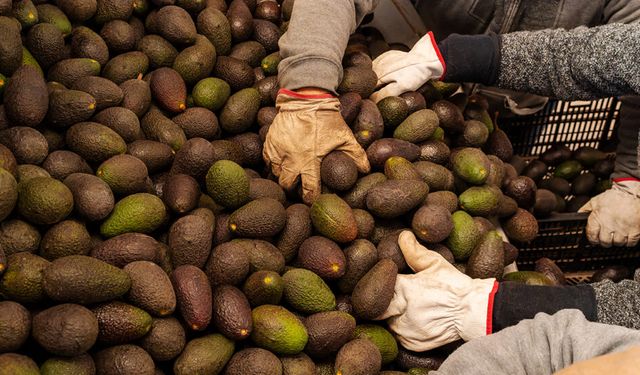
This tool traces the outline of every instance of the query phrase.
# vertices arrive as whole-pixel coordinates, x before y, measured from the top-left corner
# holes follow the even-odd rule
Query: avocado
[[[196,22],[197,30],[199,33],[207,37],[214,46],[218,55],[225,56],[229,54],[231,47],[231,27],[228,20],[223,12],[212,7],[208,7],[198,13]]]
[[[9,172],[12,175],[19,180],[19,175],[17,172],[17,163],[16,159],[11,150],[4,145],[0,144],[0,168],[2,168]]]
[[[253,19],[253,33],[252,38],[259,43],[264,47],[267,53],[271,53],[279,50],[278,42],[282,35],[282,32],[278,26],[272,22],[266,20],[258,19]]]
[[[251,309],[246,296],[236,287],[229,285],[220,285],[213,291],[213,323],[217,330],[230,339],[238,341],[249,337],[252,330],[252,326]]]
[[[486,181],[486,185],[492,185],[498,188],[502,187],[505,179],[506,174],[505,169],[505,164],[500,159],[493,155],[489,155],[488,158],[490,162],[490,167],[489,174]]]
[[[136,193],[126,197],[116,203],[112,212],[101,224],[100,229],[101,234],[106,237],[110,237],[129,232],[149,233],[155,230],[165,221],[167,213],[166,208],[160,198],[151,194],[145,193]]]
[[[595,194],[599,194],[604,192],[612,188],[612,182],[609,178],[605,180],[601,180],[597,182],[594,191]]]
[[[56,301],[87,304],[107,301],[124,295],[129,289],[131,285],[131,280],[125,272],[105,262],[91,257],[80,255],[71,255],[54,260],[44,273],[43,278],[43,288],[48,297]]]
[[[305,326],[308,332],[308,341],[304,351],[313,358],[325,358],[334,354],[346,343],[352,338],[356,327],[356,322],[354,317],[346,313],[339,311],[329,311],[327,312],[322,312],[311,315],[305,319]]]
[[[100,111],[106,108],[119,105],[123,98],[123,91],[114,83],[104,78],[100,77],[86,76],[75,81],[72,89],[84,92],[93,97],[95,101],[95,110]],[[95,121],[102,123],[99,119]]]
[[[250,260],[249,256],[238,242],[226,242],[216,246],[213,250],[206,264],[205,271],[212,286],[222,285],[220,284],[238,285],[244,281],[250,270]]]
[[[250,275],[246,280],[243,287],[243,291],[252,307],[268,304],[279,304],[282,297],[284,286],[284,281],[277,272],[263,270],[261,271],[257,271]]]
[[[383,137],[384,127],[384,121],[379,109],[374,102],[368,99],[361,100],[361,96],[357,93],[353,92],[348,92],[340,96],[341,99],[351,96],[355,96],[359,105],[359,112],[354,111],[353,132],[356,139],[362,147],[368,147],[374,142]]]
[[[432,162],[436,164],[442,165],[446,165],[448,163],[450,155],[450,150],[448,146],[444,143],[440,141],[434,140],[429,140],[418,144],[420,149],[419,160]]]
[[[388,308],[394,293],[396,280],[398,269],[397,265],[390,259],[382,259],[367,272],[358,282],[355,286],[352,295],[352,302],[355,315],[360,318],[370,320],[380,316]]]
[[[587,168],[593,167],[597,162],[607,159],[607,154],[601,151],[589,146],[582,146],[573,152],[573,158],[577,161],[582,165]]]
[[[96,175],[106,182],[115,194],[124,195],[133,194],[137,192],[142,192],[147,190],[148,182],[148,172],[145,164],[139,159],[131,155],[124,154],[114,156],[103,162],[97,169]]]
[[[488,139],[489,135],[489,131],[485,124],[479,121],[473,120],[469,120],[464,122],[464,128],[461,135],[457,138],[457,144],[461,146],[472,147],[480,147],[485,144]]]
[[[220,137],[220,129],[218,125],[218,120],[216,116],[213,112],[205,108],[196,107],[186,109],[183,113],[177,116],[172,119],[177,125],[181,127],[187,139],[198,137],[203,138],[208,140],[212,140]]]
[[[455,175],[467,183],[475,185],[480,185],[484,184],[488,177],[490,168],[490,162],[486,155],[481,150],[474,148],[463,148],[451,155],[451,162],[453,171]]]
[[[374,92],[378,79],[375,72],[370,67],[357,66],[345,68],[343,72],[343,77],[337,89],[338,94],[344,94],[350,92],[358,93],[363,99],[367,98]]]
[[[213,235],[213,227],[209,221],[202,217],[197,215],[187,215],[175,220],[169,229],[167,243],[169,247],[171,254],[172,263],[174,267],[186,264],[194,265],[200,268],[204,267],[210,254]]]
[[[131,280],[131,287],[127,295],[127,300],[136,306],[156,316],[165,316],[171,314],[175,310],[176,304],[176,297],[170,280],[168,276],[159,266],[152,262],[148,261],[135,261],[128,264],[124,267],[124,271],[128,274]]]
[[[226,366],[225,375],[232,375],[257,374],[266,375],[282,375],[282,365],[279,359],[272,352],[259,348],[246,348],[235,353]]]
[[[412,162],[418,158],[420,154],[420,150],[418,146],[403,140],[391,138],[384,138],[375,141],[367,148],[366,152],[372,168],[382,169],[387,159],[393,156],[400,156]]]
[[[40,255],[47,260],[52,260],[69,255],[88,255],[91,245],[91,240],[90,235],[85,225],[75,220],[65,220],[54,225],[44,234],[40,246]]]
[[[535,271],[541,273],[547,277],[551,281],[553,285],[566,285],[567,283],[564,274],[554,261],[548,258],[544,257],[539,259],[535,262]]]
[[[151,77],[150,86],[152,96],[159,105],[166,110],[174,113],[183,112],[186,108],[186,85],[181,76],[174,70],[168,67],[163,67],[154,71]]]
[[[567,199],[566,206],[566,212],[576,212],[588,202],[591,198],[587,195],[582,195],[578,196],[575,196],[568,200]]]
[[[424,109],[413,113],[406,118],[395,130],[393,134],[394,138],[404,140],[413,143],[417,143],[428,140],[439,126],[439,119],[437,115],[433,110]]]
[[[286,202],[286,198],[284,190],[275,182],[271,180],[260,178],[251,178],[250,183],[250,196],[253,201],[260,198],[271,198],[283,204]]]
[[[66,218],[71,212],[73,208],[73,196],[70,190],[61,182],[52,178],[44,177],[37,177],[26,182],[20,186],[17,208],[20,214],[35,224],[54,224]]]
[[[17,171],[16,175],[17,175],[16,181],[19,183],[23,183],[33,178],[38,177],[52,177],[44,168],[34,165],[30,164],[22,164],[17,167]]]
[[[432,104],[431,109],[437,116],[439,120],[439,126],[440,126],[447,131],[457,133],[463,133],[465,126],[464,118],[461,110],[451,102],[444,100],[439,100]]]
[[[178,320],[172,317],[165,318],[155,318],[147,335],[142,338],[140,342],[141,347],[156,361],[168,361],[177,357],[183,350],[186,344],[186,335],[184,329]]]
[[[443,166],[429,161],[418,161],[414,162],[414,166],[422,180],[429,186],[429,191],[433,192],[445,190],[450,191],[454,189],[454,177],[452,172]]]
[[[561,144],[554,144],[546,150],[540,155],[539,160],[551,166],[555,166],[571,158],[572,152],[570,148],[565,145]]]
[[[42,286],[43,272],[50,264],[47,260],[36,255],[24,252],[8,255],[7,260],[8,265],[0,282],[0,295],[5,299],[12,300],[19,303],[36,303],[42,301],[45,297]]]
[[[326,237],[339,243],[343,243],[350,242],[356,238],[357,234],[357,226],[351,209],[344,200],[333,194],[322,194],[313,204],[310,211],[311,220],[316,230]]]
[[[19,350],[29,337],[31,329],[31,314],[25,307],[18,303],[13,301],[0,301],[0,352],[5,353]]]
[[[174,174],[176,175],[169,176],[164,185],[163,192],[163,201],[167,207],[176,213],[181,214],[187,213],[197,207],[199,198],[201,193],[198,183],[193,177],[183,174]]]
[[[71,34],[72,26],[69,20],[63,11],[59,8],[54,5],[48,4],[40,4],[36,6],[40,24],[41,23],[46,23],[54,25],[59,29],[64,37],[66,37]]]
[[[351,293],[357,282],[378,262],[378,255],[375,246],[367,240],[356,240],[348,247],[344,251],[346,259],[346,268],[345,273],[338,282],[339,289],[344,293]]]
[[[344,195],[343,198],[352,208],[357,208],[361,209],[366,208],[366,197],[370,189],[374,186],[385,181],[386,181],[386,176],[381,173],[372,173],[357,179],[355,186]]]
[[[126,151],[126,145],[123,139],[116,132],[105,126],[94,122],[80,122],[70,127],[66,133],[66,142],[68,147],[89,162],[99,163],[115,155],[121,154]]]
[[[192,94],[196,105],[206,108],[212,111],[216,111],[223,107],[230,95],[231,90],[229,84],[221,79],[212,77],[209,77],[199,81],[194,87]]]
[[[112,58],[103,68],[102,75],[106,78],[118,84],[121,84],[127,80],[136,78],[140,74],[144,74],[147,72],[149,65],[149,59],[143,52],[137,51],[130,51],[118,55]]]
[[[357,238],[362,239],[369,239],[373,232],[375,225],[375,221],[372,215],[367,211],[360,209],[353,209],[354,216],[358,230]]]
[[[23,1],[14,2],[12,10],[12,14],[15,19],[21,24],[24,29],[28,28],[38,23],[38,13],[36,8],[34,4],[31,0],[21,0]]]
[[[283,373],[287,375],[299,375],[316,374],[316,366],[314,362],[304,353],[300,353],[292,356],[286,356],[280,357],[283,369]]]
[[[195,44],[182,50],[176,57],[172,66],[182,77],[187,84],[191,85],[209,76],[214,68],[217,59],[215,47],[211,43],[205,36],[200,35],[196,35]]]
[[[407,160],[399,156],[393,156],[388,158],[384,165],[384,172],[386,176],[389,180],[417,180],[421,181],[422,178],[413,164]]]
[[[140,233],[125,233],[108,239],[94,247],[91,251],[91,256],[101,260],[117,267],[123,267],[132,262],[145,260],[154,262],[158,259],[159,251],[159,243],[153,238],[147,235]]]
[[[539,184],[539,188],[543,189],[547,189],[563,197],[569,195],[571,192],[571,185],[566,179],[558,177],[550,177],[552,178],[542,180]]]
[[[358,177],[358,171],[355,162],[346,154],[340,151],[333,151],[323,158],[321,165],[321,178],[322,182],[332,189],[340,191],[349,190],[355,183]]]
[[[220,115],[220,125],[222,129],[229,133],[236,134],[244,132],[254,124],[260,104],[260,97],[258,91],[252,88],[246,88],[237,92],[229,97],[224,106]]]
[[[532,179],[537,182],[545,176],[549,167],[543,162],[539,160],[532,160],[523,171],[523,175],[528,177]]]
[[[445,206],[428,204],[421,207],[414,215],[412,221],[412,228],[417,237],[426,242],[431,243],[436,243],[444,241],[450,234],[454,227],[451,213]]]
[[[517,259],[519,252],[519,250],[514,246],[510,243],[505,241],[504,243],[503,241],[504,255],[504,263],[505,267],[515,262]]]
[[[208,326],[212,316],[212,291],[206,274],[198,268],[192,265],[183,265],[176,268],[171,275],[173,285],[176,295],[179,309],[181,315],[191,330],[198,331],[204,330]]]
[[[268,305],[262,305],[253,309],[252,314],[252,318],[254,323],[251,338],[255,344],[274,353],[285,355],[291,355],[300,353],[304,348],[308,340],[308,334],[306,328],[296,316],[282,306]]]
[[[299,248],[303,241],[307,239],[311,235],[312,227],[309,208],[303,204],[294,204],[286,208],[286,213],[287,217],[285,227],[280,233],[275,243],[277,247],[283,254],[286,261],[290,261],[296,257]]]
[[[65,357],[53,357],[48,359],[41,365],[40,369],[41,375],[56,375],[68,373],[79,375],[90,375],[95,374],[95,365],[92,357],[88,354],[78,356],[69,358]]]
[[[390,129],[394,129],[403,122],[407,118],[409,109],[404,99],[396,96],[390,96],[383,99],[377,103],[378,109],[379,109],[383,119],[385,128]]]
[[[24,221],[15,219],[0,221],[0,247],[2,247],[7,257],[14,253],[23,252],[28,252],[32,253],[38,250],[41,237],[39,232],[35,227]]]
[[[363,101],[359,94],[355,93],[347,93],[339,97],[340,105],[340,111],[341,115],[346,123],[351,126],[361,111]],[[373,109],[373,108],[377,109],[371,113],[375,113],[379,123],[382,121],[380,112],[372,101],[367,101],[371,104],[369,108]],[[378,127],[383,128],[383,126],[375,125]],[[354,126],[353,130],[356,132],[357,131]]]
[[[114,206],[114,199],[112,191],[106,183],[97,177],[92,175],[81,173],[74,173],[64,178],[64,184],[68,187],[72,194],[76,212],[88,220],[93,221],[104,219],[112,210]]]
[[[464,191],[459,197],[459,202],[460,208],[469,213],[470,215],[487,217],[492,216],[498,205],[502,194],[499,188],[489,185],[485,185],[481,186],[474,186]]]
[[[128,144],[127,153],[141,160],[146,166],[149,173],[157,172],[170,165],[173,160],[175,153],[169,145],[160,142],[147,140],[137,140]]]
[[[312,236],[305,240],[300,247],[298,254],[298,263],[303,267],[315,273],[324,279],[338,279],[344,275],[346,266],[346,259],[344,254],[338,245],[334,242],[324,237],[318,236]]]
[[[597,183],[597,179],[595,175],[591,173],[587,172],[580,175],[573,180],[572,185],[572,190],[574,195],[587,195],[593,191]]]
[[[483,279],[490,278],[499,278],[503,275],[504,261],[504,251],[502,238],[497,231],[493,230],[485,234],[471,254],[467,262],[466,273],[472,278],[479,278]]]
[[[110,20],[103,25],[100,31],[100,35],[112,53],[117,54],[133,50],[136,44],[135,30],[130,24],[122,20]]]
[[[96,61],[100,66],[104,66],[109,60],[109,50],[107,45],[100,35],[89,28],[84,26],[78,26],[73,29],[71,37],[71,48],[72,56],[87,59],[86,61]],[[71,1],[69,0],[63,0],[57,2],[60,7],[62,2]],[[87,75],[89,76],[93,76],[98,74],[99,73]],[[85,2],[89,3],[92,1],[87,1]],[[75,64],[80,64],[76,62]]]
[[[0,168],[0,221],[2,221],[8,217],[11,213],[15,207],[18,201],[18,185],[13,175],[8,171],[3,168]]]
[[[135,113],[138,117],[142,117],[147,111],[151,102],[151,91],[148,83],[140,79],[131,79],[124,82],[119,85],[123,92],[123,98],[121,106],[130,110]]]
[[[155,375],[155,367],[151,356],[143,349],[136,345],[126,345],[119,345],[110,347],[97,352],[94,356],[97,374],[107,374],[134,373],[142,375]]]
[[[281,203],[271,198],[259,198],[244,205],[232,213],[229,219],[229,228],[231,232],[243,237],[268,237],[276,235],[284,228],[286,221],[286,213],[284,208]]]
[[[94,20],[99,24],[102,24],[111,20],[119,19],[122,20],[127,20],[133,14],[133,7],[131,1],[127,0],[97,0],[97,7]]]
[[[141,139],[143,135],[139,120],[135,113],[128,109],[123,107],[110,107],[101,111],[94,116],[94,121],[99,123],[108,127],[121,136],[124,141],[128,143]]]
[[[300,312],[308,314],[332,310],[335,308],[335,297],[325,282],[316,274],[311,271],[304,269],[293,269],[286,272],[283,277],[284,283],[284,300],[295,309]]]
[[[533,240],[538,235],[538,223],[534,216],[529,212],[519,207],[517,211],[512,217],[503,222],[503,228],[508,237],[513,240],[520,242],[528,242]]]
[[[351,374],[355,375],[376,374],[380,371],[382,361],[381,354],[377,347],[370,339],[354,339],[345,344],[339,351],[336,357],[335,366],[336,374],[343,375]]]
[[[6,76],[12,75],[22,64],[22,42],[20,34],[20,28],[14,20],[8,17],[0,16],[0,34],[4,36],[0,42],[0,73]]]
[[[474,220],[470,215],[463,211],[457,211],[452,214],[453,228],[446,242],[446,246],[452,251],[456,260],[460,261],[465,260],[470,256],[473,250],[477,245],[480,240],[480,233],[478,233]]]
[[[398,240],[400,233],[404,228],[388,228],[387,232],[382,234],[377,244],[378,260],[387,259],[391,259],[397,266],[399,271],[404,271],[407,267],[403,254],[398,244]]]
[[[40,23],[30,28],[27,34],[26,45],[30,53],[34,56],[38,63],[43,69],[47,69],[51,66],[65,57],[65,45],[63,33],[55,25],[48,23]]]
[[[141,127],[148,140],[155,140],[167,144],[175,151],[179,150],[183,146],[186,141],[186,137],[183,131],[180,127],[167,117],[157,108],[151,108],[142,119],[141,123]]]
[[[99,330],[98,320],[93,312],[82,306],[74,304],[61,304],[39,312],[33,318],[32,335],[36,342],[50,353],[62,356],[77,356],[82,354],[89,350],[94,344],[98,336]]]
[[[413,180],[388,180],[377,185],[371,188],[368,193],[366,199],[366,204],[369,211],[376,216],[383,218],[393,218],[401,216],[407,213],[424,201],[429,191],[427,184],[421,181]]]
[[[535,203],[535,194],[537,188],[534,181],[530,178],[525,176],[519,176],[519,177],[512,179],[507,185],[505,189],[505,194],[515,200],[519,207],[528,208],[532,207]]]
[[[46,115],[49,104],[49,97],[44,78],[32,66],[20,66],[11,76],[4,91],[4,107],[7,118],[18,126],[22,126],[35,127],[43,121]]]
[[[553,211],[557,211],[558,201],[555,193],[545,189],[537,189],[536,193],[535,204],[533,208],[533,212],[535,216],[541,218],[549,216]]]
[[[469,103],[464,110],[464,114],[466,118],[470,119],[475,120],[484,124],[488,131],[488,133],[494,132],[494,126],[493,121],[487,110],[483,107],[475,103]]]
[[[170,67],[172,66],[178,54],[178,52],[176,48],[164,38],[158,35],[146,35],[138,42],[137,49],[143,52],[149,59],[150,68]]]
[[[152,319],[148,313],[139,308],[120,301],[114,301],[102,304],[91,309],[98,321],[99,330],[98,337],[98,342],[109,345],[121,344],[136,340],[147,334],[151,327]]]
[[[615,163],[612,159],[606,159],[597,162],[591,169],[591,172],[597,176],[604,179],[608,179],[613,171],[614,171]]]
[[[260,66],[266,75],[270,76],[277,75],[279,63],[280,63],[282,59],[279,52],[273,52],[265,57],[261,62]]]
[[[222,160],[213,164],[209,170],[206,177],[207,186],[207,190],[213,199],[218,203],[229,208],[236,208],[245,204],[250,199],[250,189],[249,180],[244,171],[238,164],[228,160]]]
[[[270,270],[281,274],[285,266],[285,261],[281,252],[273,245],[269,242],[263,240],[241,239],[233,241],[236,243],[248,254],[250,262],[250,272],[254,272],[260,270]]]
[[[232,356],[234,352],[234,343],[220,334],[211,334],[198,338],[196,338],[188,342],[184,350],[176,360],[172,369],[176,375],[188,375],[196,373],[211,374],[220,374],[229,360]]]
[[[519,271],[505,274],[503,278],[504,281],[511,281],[521,283],[528,285],[539,285],[546,286],[553,285],[552,281],[547,278],[544,274],[538,272],[532,271]]]
[[[381,354],[382,362],[383,365],[387,365],[395,360],[398,354],[398,346],[395,339],[389,331],[381,326],[370,324],[364,324],[356,326],[353,338],[358,339],[362,338],[371,340],[378,348]]]
[[[10,353],[0,354],[0,375],[13,375],[17,374],[24,375],[39,375],[40,372],[35,362],[30,358],[26,356],[20,354]]]
[[[57,61],[48,71],[47,76],[47,80],[61,83],[66,87],[70,87],[80,78],[88,76],[99,76],[102,64],[93,58],[70,58]],[[113,58],[107,65],[111,64],[115,64]],[[103,70],[104,77],[111,79],[110,77],[105,74]]]
[[[509,162],[514,155],[514,152],[512,144],[507,135],[502,129],[496,128],[490,135],[488,140],[485,146],[487,154],[494,155],[501,159],[504,162]]]
[[[228,56],[245,62],[253,68],[259,67],[261,63],[262,59],[266,58],[266,51],[263,45],[258,42],[254,40],[239,43],[233,46]]]
[[[230,28],[232,39],[236,43],[249,39],[253,32],[253,18],[250,10],[246,3],[242,0],[235,0],[230,3],[226,14]]]
[[[4,130],[0,130],[0,142],[10,149],[14,156],[18,164],[41,164],[46,157],[49,151],[49,146],[46,138],[37,130],[29,127],[15,126]]]

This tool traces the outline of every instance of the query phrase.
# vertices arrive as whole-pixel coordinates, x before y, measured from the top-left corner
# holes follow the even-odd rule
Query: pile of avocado
[[[573,151],[567,146],[563,144],[555,144],[550,147],[537,158],[529,159],[514,156],[511,163],[519,173],[530,178],[537,185],[536,200],[533,212],[536,217],[545,218],[553,212],[559,213],[566,212],[570,213],[576,212],[593,197],[611,188],[612,184],[610,176],[615,166],[615,154],[609,154],[589,146],[582,146]]]
[[[274,101],[277,94],[278,40],[287,28],[294,1],[218,0],[0,0],[0,371],[0,375],[115,374],[342,375],[423,374],[438,367],[448,350],[416,353],[401,349],[383,321],[373,320],[388,308],[398,273],[411,273],[396,242],[401,229],[413,230],[419,240],[472,277],[502,277],[503,267],[517,259],[517,248],[503,241],[493,225],[498,218],[512,242],[529,242],[537,235],[535,184],[510,163],[514,153],[506,134],[496,126],[482,97],[456,93],[458,85],[430,82],[417,91],[375,102],[367,99],[378,82],[370,61],[391,48],[374,29],[352,34],[344,56],[344,77],[339,87],[342,115],[369,156],[372,173],[360,176],[353,162],[341,152],[330,153],[321,164],[323,195],[310,207],[303,204],[298,191],[284,192],[262,161],[262,143],[277,112]],[[512,274],[508,279],[541,281],[539,274]]]

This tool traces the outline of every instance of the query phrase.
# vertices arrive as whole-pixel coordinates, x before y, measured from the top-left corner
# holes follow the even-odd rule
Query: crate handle
[[[589,107],[592,103],[592,101],[584,101],[580,100],[582,101],[572,101],[568,103],[569,105],[569,107]]]

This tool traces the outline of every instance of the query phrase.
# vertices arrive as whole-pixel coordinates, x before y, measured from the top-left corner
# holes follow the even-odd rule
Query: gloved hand
[[[598,244],[606,248],[613,246],[634,246],[640,241],[640,181],[622,180],[624,181],[614,181],[612,188],[596,196],[580,209],[579,212],[592,212],[589,216],[586,230],[588,240],[593,244]]]
[[[373,69],[378,77],[378,87],[386,85],[379,90],[373,93],[370,98],[376,102],[388,96],[397,96],[408,91],[415,91],[430,79],[434,78],[439,79],[443,76],[446,68],[445,63],[441,55],[432,32],[429,32],[417,42],[409,52],[406,52],[394,50],[383,53],[373,61]]]
[[[263,157],[283,188],[291,190],[301,177],[303,200],[310,205],[321,192],[320,173],[321,160],[330,152],[335,150],[342,151],[354,160],[359,171],[365,173],[371,169],[366,153],[357,142],[348,126],[344,121],[339,111],[340,101],[330,94],[305,95],[282,89],[277,97],[276,106],[279,111],[269,129],[263,148]]]
[[[411,231],[404,231],[400,234],[398,242],[407,263],[417,274],[397,275],[394,296],[386,312],[376,319],[388,319],[388,325],[404,348],[415,351],[426,351],[460,339],[469,340],[486,335],[491,332],[491,320],[489,304],[497,290],[498,284],[495,279],[473,279],[459,271],[440,255],[419,244]]]

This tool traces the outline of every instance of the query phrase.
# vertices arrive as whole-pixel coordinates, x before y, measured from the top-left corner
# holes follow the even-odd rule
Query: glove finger
[[[299,172],[292,169],[283,162],[280,169],[279,179],[279,183],[285,190],[290,191],[294,189],[296,185],[299,180]]]
[[[599,235],[598,239],[600,246],[604,247],[605,248],[609,248],[612,246],[615,233],[615,232],[610,231],[601,229]]]
[[[627,244],[626,246],[631,247],[635,247],[640,241],[640,233],[635,233],[631,235],[630,235],[628,239]]]
[[[591,214],[588,219],[587,223],[586,232],[587,238],[591,244],[595,245],[599,244],[599,237],[601,228],[600,224],[594,215],[595,214]]]
[[[404,90],[398,83],[394,82],[390,83],[379,90],[370,95],[370,99],[376,103],[385,98],[391,96],[398,96],[404,92]]]
[[[420,272],[438,263],[439,258],[444,259],[437,253],[429,250],[418,242],[412,231],[404,230],[399,236],[398,243],[408,266],[416,273]]]
[[[584,205],[577,211],[580,213],[590,212],[593,210],[591,200]]]
[[[615,232],[612,237],[612,245],[618,247],[622,247],[627,246],[628,238],[627,234]]]
[[[365,151],[361,146],[351,135],[347,135],[347,141],[337,149],[343,152],[351,158],[355,163],[359,172],[362,173],[368,173],[370,170],[370,164],[367,155]]]
[[[302,186],[302,194],[303,200],[306,204],[310,205],[317,199],[321,192],[320,169],[319,163],[318,165],[306,170],[301,174]]]
[[[276,150],[271,144],[272,143],[265,142],[262,154],[264,160],[267,167],[269,167],[275,176],[277,177],[281,175],[281,161]]]

